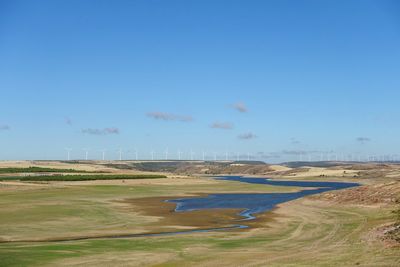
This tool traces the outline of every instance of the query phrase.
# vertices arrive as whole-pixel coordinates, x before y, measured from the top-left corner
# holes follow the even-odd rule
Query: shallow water
[[[211,194],[205,197],[196,197],[168,200],[168,202],[176,203],[176,212],[183,212],[207,209],[238,209],[243,210],[238,214],[244,217],[244,220],[250,220],[255,218],[254,215],[260,213],[273,209],[276,205],[306,196],[334,190],[343,189],[358,186],[360,185],[356,183],[335,182],[303,181],[282,181],[259,178],[249,178],[238,176],[225,176],[221,177],[217,177],[214,179],[233,181],[256,184],[261,184],[279,186],[305,187],[307,189],[296,192],[284,193],[247,193],[243,194],[239,193],[231,194]]]
[[[244,217],[243,220],[250,220],[254,219],[255,214],[267,211],[273,209],[276,205],[309,195],[316,194],[328,191],[342,189],[358,186],[360,185],[356,183],[334,182],[289,181],[280,181],[261,178],[249,178],[238,176],[221,176],[214,179],[243,182],[245,183],[273,185],[280,186],[291,186],[308,188],[299,192],[285,193],[276,193],[216,194],[211,194],[205,197],[196,197],[167,200],[167,202],[176,203],[176,212],[183,212],[207,209],[220,209],[226,208],[243,210],[238,214]],[[250,227],[242,224],[232,224],[234,225],[222,227],[169,232],[134,234],[108,235],[88,237],[88,236],[68,238],[56,238],[52,240],[32,240],[10,241],[0,241],[0,243],[46,242],[67,242],[83,240],[108,239],[121,239],[128,238],[151,237],[209,232],[220,231],[227,231],[237,229],[244,229]]]

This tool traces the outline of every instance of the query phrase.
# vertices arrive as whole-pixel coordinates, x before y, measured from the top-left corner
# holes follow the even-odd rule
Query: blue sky
[[[134,1],[36,1],[0,0],[0,159],[65,159],[65,147],[72,147],[72,158],[83,158],[83,148],[90,148],[89,158],[100,158],[100,149],[108,149],[107,158],[116,158],[119,146],[125,151],[125,157],[136,148],[142,158],[148,158],[150,149],[160,154],[168,148],[173,158],[180,148],[187,156],[191,148],[199,158],[202,150],[212,153],[239,152],[242,158],[249,153],[270,162],[296,160],[302,157],[318,159],[321,153],[335,155],[386,155],[399,153],[400,115],[400,5],[398,1],[339,1],[243,1],[228,0]]]

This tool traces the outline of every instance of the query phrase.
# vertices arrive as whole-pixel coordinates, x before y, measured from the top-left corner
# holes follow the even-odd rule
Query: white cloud
[[[232,107],[233,108],[238,111],[243,113],[248,112],[248,110],[245,104],[241,102],[240,102],[233,104]]]
[[[169,113],[161,112],[148,112],[146,115],[149,117],[157,120],[172,121],[190,122],[194,120],[193,119],[191,116],[182,115],[178,115]]]
[[[250,132],[249,133],[245,133],[238,136],[239,139],[248,140],[257,138],[258,137],[254,134]]]
[[[111,127],[109,128],[100,129],[94,128],[90,128],[82,129],[82,133],[86,134],[95,135],[104,135],[115,134],[119,134],[120,132],[119,128]]]
[[[216,129],[224,129],[226,130],[233,129],[233,124],[228,122],[215,122],[209,127]]]

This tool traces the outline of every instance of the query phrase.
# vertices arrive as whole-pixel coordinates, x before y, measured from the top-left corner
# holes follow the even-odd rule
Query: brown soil
[[[395,224],[389,223],[391,224],[385,224],[378,227],[367,233],[363,238],[365,240],[369,242],[378,241],[382,242],[384,246],[389,247],[400,247],[400,226],[399,224]]]
[[[382,183],[371,185],[366,185],[345,190],[327,192],[320,195],[310,196],[311,198],[325,200],[338,203],[358,204],[363,205],[376,205],[395,204],[400,198],[400,182],[394,181],[387,183]]]
[[[167,228],[171,229],[178,225],[182,228],[190,229],[200,229],[219,228],[230,227],[237,224],[246,225],[251,228],[255,228],[265,226],[266,222],[273,220],[273,215],[267,212],[262,214],[258,214],[256,220],[246,221],[238,221],[243,219],[243,217],[238,215],[241,211],[240,209],[212,209],[183,212],[175,212],[176,203],[167,203],[164,200],[181,198],[183,197],[152,197],[150,198],[146,198],[125,200],[124,202],[129,204],[128,209],[132,209],[136,212],[140,212],[147,216],[153,216],[160,217],[160,220],[148,226],[154,231],[159,232],[163,231]],[[197,194],[201,196],[206,194]]]

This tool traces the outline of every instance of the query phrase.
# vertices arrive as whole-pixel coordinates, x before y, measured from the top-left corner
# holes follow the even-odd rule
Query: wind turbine
[[[168,155],[169,151],[168,150],[168,146],[165,151],[165,160],[168,160]]]
[[[214,161],[217,161],[217,153],[215,152],[213,152],[214,156]]]
[[[228,161],[228,152],[225,152],[225,160]]]
[[[119,160],[122,161],[122,150],[120,147],[118,151],[117,151],[119,154]]]
[[[151,150],[150,152],[151,156],[151,160],[154,161],[154,152],[155,154],[154,150]]]
[[[104,161],[105,160],[105,156],[106,150],[104,149],[99,151],[103,152],[102,153],[102,160]]]
[[[240,157],[239,152],[236,152],[236,160],[239,161],[240,159]]]
[[[65,149],[67,152],[67,159],[69,162],[70,158],[70,153],[72,150],[72,148],[65,148]]]
[[[182,160],[181,159],[182,152],[179,148],[177,153],[178,155],[178,160]]]
[[[195,153],[194,153],[192,149],[190,151],[190,157],[191,161],[193,161],[193,157]]]
[[[85,148],[82,150],[85,151],[85,160],[88,160],[88,157],[89,149]]]
[[[202,160],[205,161],[206,153],[203,149],[202,154]]]
[[[247,156],[249,162],[250,160],[250,153],[248,151]]]

